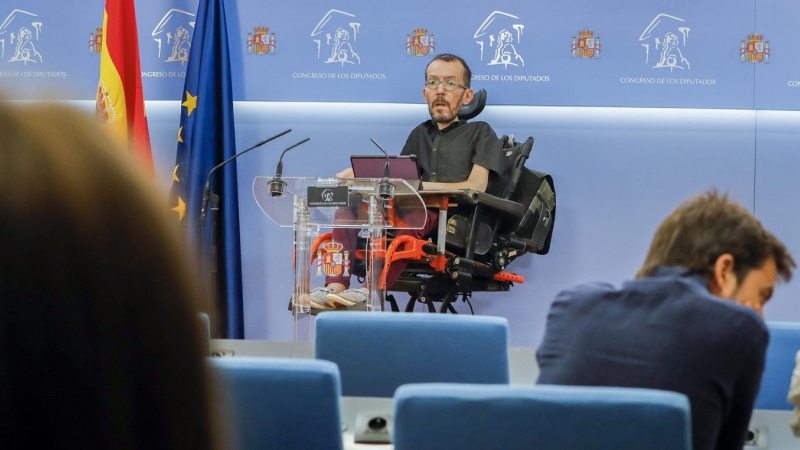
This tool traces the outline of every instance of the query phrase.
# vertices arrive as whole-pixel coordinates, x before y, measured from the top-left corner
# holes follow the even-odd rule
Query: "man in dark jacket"
[[[747,210],[715,192],[707,192],[686,202],[665,219],[656,232],[645,262],[636,277],[618,289],[608,284],[583,285],[561,292],[554,301],[549,314],[544,339],[537,353],[540,370],[538,384],[613,386],[661,389],[683,393],[691,400],[693,450],[741,450],[760,383],[769,336],[761,315],[763,306],[771,296],[778,276],[788,282],[795,264],[785,246]]]

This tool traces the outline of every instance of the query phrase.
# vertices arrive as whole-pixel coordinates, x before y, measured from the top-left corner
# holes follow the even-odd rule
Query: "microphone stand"
[[[294,144],[284,150],[281,155],[278,162],[276,170],[276,174],[274,178],[269,182],[269,187],[270,193],[272,197],[279,197],[283,196],[285,184],[282,180],[282,159],[287,152],[292,149],[310,140],[310,138],[305,138],[305,139]]]
[[[211,179],[214,172],[233,160],[244,154],[269,142],[292,131],[290,128],[254,145],[247,149],[232,156],[214,167],[210,170],[205,184],[201,208],[200,239],[203,249],[205,246],[205,227],[207,207],[210,202],[211,218],[211,240],[209,260],[207,266],[209,272],[208,289],[208,310],[210,319],[212,311],[216,311],[218,290],[217,276],[218,272],[217,247],[218,241],[217,232],[218,228],[219,196],[211,191]]]
[[[378,198],[385,201],[391,200],[394,195],[395,187],[389,180],[390,171],[389,158],[388,154],[374,139],[370,138],[370,140],[385,156],[386,160],[384,170],[384,178],[378,183],[377,194]]]
[[[246,153],[267,143],[292,131],[291,129],[287,129],[250,147],[247,149],[232,156],[214,167],[209,171],[204,188],[201,210],[201,229],[205,225],[208,200],[212,194],[211,191],[211,184],[210,184],[213,173],[231,161]]]
[[[209,277],[208,283],[209,295],[209,313],[214,308],[218,307],[216,300],[218,295],[218,280],[217,239],[219,204],[219,196],[213,193],[209,193],[211,216],[211,245],[208,265]],[[203,243],[206,237],[203,232]],[[204,229],[203,225],[200,229]]]
[[[369,247],[372,251],[369,259],[368,266],[369,308],[381,311],[385,310],[385,298],[386,290],[381,288],[382,280],[383,266],[375,256],[377,252],[386,252],[385,241],[379,244],[386,235],[385,227],[375,227],[377,222],[383,222],[385,217],[381,213],[376,198],[386,203],[394,197],[395,187],[389,178],[390,174],[389,155],[374,139],[370,138],[370,141],[385,155],[384,178],[377,184],[376,196],[371,196],[369,210]]]

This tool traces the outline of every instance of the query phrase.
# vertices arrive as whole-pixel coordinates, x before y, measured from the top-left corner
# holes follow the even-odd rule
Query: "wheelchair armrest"
[[[460,205],[474,206],[479,205],[486,207],[496,212],[515,219],[521,219],[524,215],[527,209],[521,204],[513,201],[500,198],[487,193],[473,190],[462,190],[451,197],[454,202]]]

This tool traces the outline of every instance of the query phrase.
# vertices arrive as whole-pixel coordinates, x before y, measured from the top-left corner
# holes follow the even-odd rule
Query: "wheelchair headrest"
[[[480,114],[486,105],[487,93],[485,89],[480,89],[474,93],[473,99],[467,104],[461,107],[458,116],[460,120],[470,120]]]

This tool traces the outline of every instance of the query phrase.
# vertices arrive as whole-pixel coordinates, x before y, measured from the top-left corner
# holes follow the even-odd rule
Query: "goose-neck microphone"
[[[377,194],[378,198],[382,200],[391,200],[394,194],[395,188],[394,184],[389,180],[390,168],[389,158],[388,154],[374,139],[370,138],[370,140],[385,156],[386,160],[383,179],[378,183]]]

